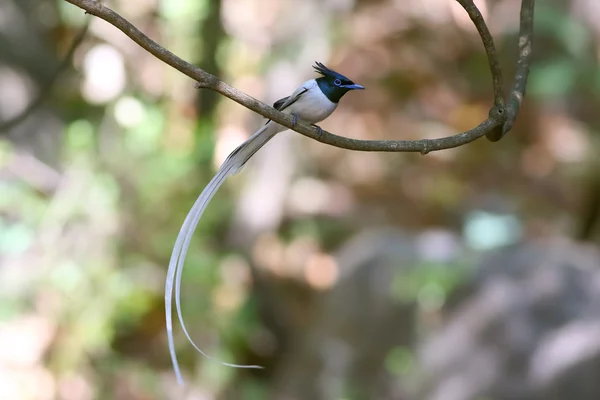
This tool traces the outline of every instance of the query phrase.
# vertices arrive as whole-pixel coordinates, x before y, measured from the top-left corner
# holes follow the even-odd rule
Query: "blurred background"
[[[534,58],[526,100],[513,131],[498,144],[482,139],[460,148],[422,155],[352,152],[323,145],[290,131],[277,136],[220,190],[201,221],[191,246],[183,278],[183,311],[191,334],[206,352],[228,362],[260,364],[265,370],[235,370],[201,358],[176,327],[176,344],[187,386],[177,386],[169,359],[164,320],[164,279],[172,247],[186,213],[227,154],[263,123],[262,118],[228,99],[193,88],[193,81],[149,55],[116,28],[64,1],[8,0],[0,2],[0,396],[1,400],[180,399],[262,399],[539,400],[600,398],[600,160],[596,157],[600,148],[600,3],[596,0],[540,0],[536,6]],[[364,139],[432,139],[472,128],[485,119],[492,100],[491,76],[480,39],[462,7],[452,0],[113,0],[105,3],[163,46],[256,98],[273,103],[313,76],[313,61],[321,61],[369,89],[348,94],[322,127],[340,135]],[[495,38],[508,91],[515,68],[520,0],[481,0],[477,2]]]

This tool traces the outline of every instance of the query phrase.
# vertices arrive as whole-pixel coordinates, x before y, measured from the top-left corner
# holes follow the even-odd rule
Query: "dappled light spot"
[[[50,400],[54,398],[55,382],[54,378],[48,370],[40,365],[48,348],[51,344],[55,336],[55,326],[53,322],[43,317],[35,315],[28,315],[3,322],[0,326],[0,399],[23,399]]]
[[[144,107],[140,101],[132,97],[124,97],[119,99],[115,105],[115,119],[122,126],[130,128],[139,125],[145,117],[145,111]]]
[[[282,266],[284,247],[278,236],[271,233],[263,233],[257,239],[252,250],[253,261],[260,267],[268,269],[272,272],[280,275],[283,273]]]
[[[582,162],[589,153],[591,144],[589,138],[590,138],[588,130],[584,128],[583,124],[573,119],[566,115],[557,113],[555,114],[545,115],[540,118],[541,130],[545,134],[540,138],[545,144],[547,148],[558,161],[569,163]]]
[[[480,211],[475,211],[469,214],[465,223],[464,234],[467,243],[472,249],[482,250],[491,249],[516,243],[521,238],[522,232],[522,228],[521,223],[517,217],[513,215],[508,215],[491,213]]]
[[[83,96],[88,102],[97,104],[109,102],[114,99],[124,90],[126,77],[123,55],[113,46],[106,44],[100,44],[91,48],[85,56],[83,66],[84,80],[82,84],[81,91]]]
[[[321,253],[319,254],[313,254],[307,261],[304,272],[307,283],[316,289],[323,290],[331,288],[336,282],[339,276],[339,267],[335,259],[330,255]]]
[[[251,279],[250,267],[243,258],[235,256],[231,256],[225,258],[219,266],[221,280],[221,284],[213,291],[213,301],[218,308],[224,311],[235,311],[243,304],[247,297]]]
[[[60,395],[60,400],[91,400],[95,398],[94,390],[91,382],[82,375],[78,374],[68,374],[60,379],[57,384],[57,391]]]
[[[229,256],[224,259],[219,268],[221,278],[224,284],[240,287],[247,286],[251,280],[250,268],[247,262],[243,258],[236,256]]]
[[[19,399],[54,400],[55,380],[49,370],[41,367],[35,367],[23,370],[16,368],[6,368],[0,367],[0,392],[3,399]]]
[[[439,283],[433,282],[429,282],[422,286],[418,291],[417,298],[420,308],[428,312],[434,312],[439,311],[444,304],[446,296],[445,290]]]
[[[304,235],[294,239],[285,249],[284,256],[286,271],[288,275],[302,276],[305,267],[310,257],[317,253],[320,245],[317,239],[309,236]]]
[[[21,318],[5,322],[0,325],[0,365],[10,365],[14,367],[30,367],[41,361],[44,354],[54,335],[55,328],[52,322],[44,318],[37,316],[23,316]]]
[[[221,311],[234,311],[238,309],[243,303],[246,298],[246,292],[237,287],[229,285],[223,285],[214,289],[212,297],[213,303],[216,308]]]
[[[335,215],[341,215],[350,211],[353,206],[353,200],[351,194],[348,189],[336,182],[326,182],[318,179],[310,178],[302,178],[293,183],[289,195],[289,205],[291,213],[302,215],[326,214]]]
[[[16,116],[25,109],[33,97],[33,93],[32,82],[28,79],[26,75],[19,73],[17,70],[0,65],[0,87],[3,93],[0,97],[0,117],[3,119],[9,119]]]
[[[213,165],[217,168],[224,162],[227,157],[233,150],[247,139],[248,133],[243,127],[230,124],[219,129],[216,134],[217,140],[215,147],[215,154],[214,156]]]

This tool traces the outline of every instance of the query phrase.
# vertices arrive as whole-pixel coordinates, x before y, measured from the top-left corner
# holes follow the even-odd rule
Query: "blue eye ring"
[[[335,79],[334,83],[336,86],[340,86],[341,84],[341,80],[339,79]]]

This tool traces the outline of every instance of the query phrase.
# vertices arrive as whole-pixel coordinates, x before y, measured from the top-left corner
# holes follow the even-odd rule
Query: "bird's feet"
[[[321,140],[321,138],[323,134],[323,129],[319,126],[314,124],[310,124],[315,128],[316,128],[319,140],[320,138]]]
[[[296,113],[291,113],[292,119],[292,127],[296,128],[298,121],[298,117]],[[323,130],[320,126],[313,124],[311,124],[317,131],[318,138],[321,139],[321,138],[323,134]]]

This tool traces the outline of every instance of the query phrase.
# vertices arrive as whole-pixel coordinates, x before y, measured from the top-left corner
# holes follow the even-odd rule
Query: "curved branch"
[[[485,22],[481,13],[472,0],[457,0],[458,3],[465,9],[475,26],[481,38],[486,51],[492,76],[494,96],[494,105],[497,107],[504,107],[504,91],[502,71],[500,65],[492,36]]]
[[[490,111],[488,119],[473,129],[456,135],[442,138],[411,141],[379,140],[357,140],[336,135],[326,131],[319,132],[317,128],[300,121],[293,127],[292,115],[287,115],[235,88],[228,85],[213,75],[185,61],[150,39],[125,19],[112,10],[93,0],[65,0],[108,22],[119,29],[143,48],[159,59],[191,78],[197,81],[196,87],[216,91],[243,106],[294,131],[326,144],[346,149],[361,151],[402,152],[420,152],[424,154],[433,151],[457,147],[500,130],[507,120],[503,99],[499,95],[502,91],[502,75],[491,36],[479,11],[470,0],[458,0],[469,13],[481,36],[487,53],[494,82],[494,105]]]
[[[519,51],[516,74],[507,109],[508,117],[501,133],[498,138],[488,138],[494,141],[500,140],[512,127],[519,111],[525,94],[527,81],[531,60],[533,36],[534,4],[534,0],[522,0],[520,15]]]
[[[20,113],[16,116],[0,125],[0,133],[6,133],[29,117],[38,107],[42,105],[51,92],[53,87],[61,73],[70,65],[74,54],[77,49],[82,42],[88,30],[90,21],[88,20],[74,39],[65,56],[52,76],[40,90],[40,91],[36,98]]]

